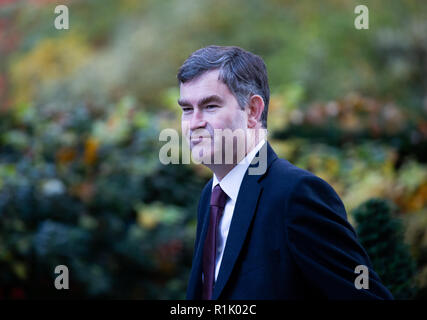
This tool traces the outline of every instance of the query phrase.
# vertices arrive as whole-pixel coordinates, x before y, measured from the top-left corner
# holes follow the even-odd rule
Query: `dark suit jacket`
[[[267,169],[263,175],[249,175],[247,170],[242,182],[233,215],[220,269],[213,293],[212,299],[392,299],[390,292],[382,285],[378,276],[374,271],[367,253],[359,243],[355,231],[347,220],[344,205],[330,185],[320,178],[305,170],[298,168],[285,160],[279,159],[269,143],[264,143],[263,148],[267,147]],[[197,231],[193,261],[187,293],[187,299],[201,299],[202,285],[202,263],[203,245],[209,221],[209,203],[212,186],[212,178],[203,189],[199,203]],[[359,265],[366,265],[369,269],[369,289],[356,289],[354,283],[357,276],[354,269]]]

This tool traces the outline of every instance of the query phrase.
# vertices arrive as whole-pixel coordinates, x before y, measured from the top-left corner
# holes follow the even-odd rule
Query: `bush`
[[[354,210],[353,214],[357,223],[356,230],[361,243],[367,251],[373,265],[374,270],[378,273],[383,283],[391,292],[396,299],[410,299],[414,297],[416,293],[416,288],[414,282],[415,268],[415,264],[409,252],[409,248],[403,241],[403,226],[400,220],[393,215],[394,206],[385,200],[379,199],[370,199]]]

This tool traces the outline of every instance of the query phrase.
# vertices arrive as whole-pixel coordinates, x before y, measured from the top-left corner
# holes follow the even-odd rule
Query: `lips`
[[[207,139],[211,137],[205,136],[198,136],[200,137],[195,137],[191,138],[191,143],[195,145],[196,144],[200,143],[203,139]]]

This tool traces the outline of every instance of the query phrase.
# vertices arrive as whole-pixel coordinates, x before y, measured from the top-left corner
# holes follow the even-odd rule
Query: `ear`
[[[264,109],[264,102],[261,96],[259,95],[252,95],[250,99],[247,110],[248,114],[248,128],[253,128],[260,127],[262,126],[261,119],[261,115]]]

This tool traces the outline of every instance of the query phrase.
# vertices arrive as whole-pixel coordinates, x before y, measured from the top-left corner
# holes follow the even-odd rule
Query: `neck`
[[[228,164],[226,165],[207,165],[213,172],[216,176],[219,182],[220,181],[238,164]]]

